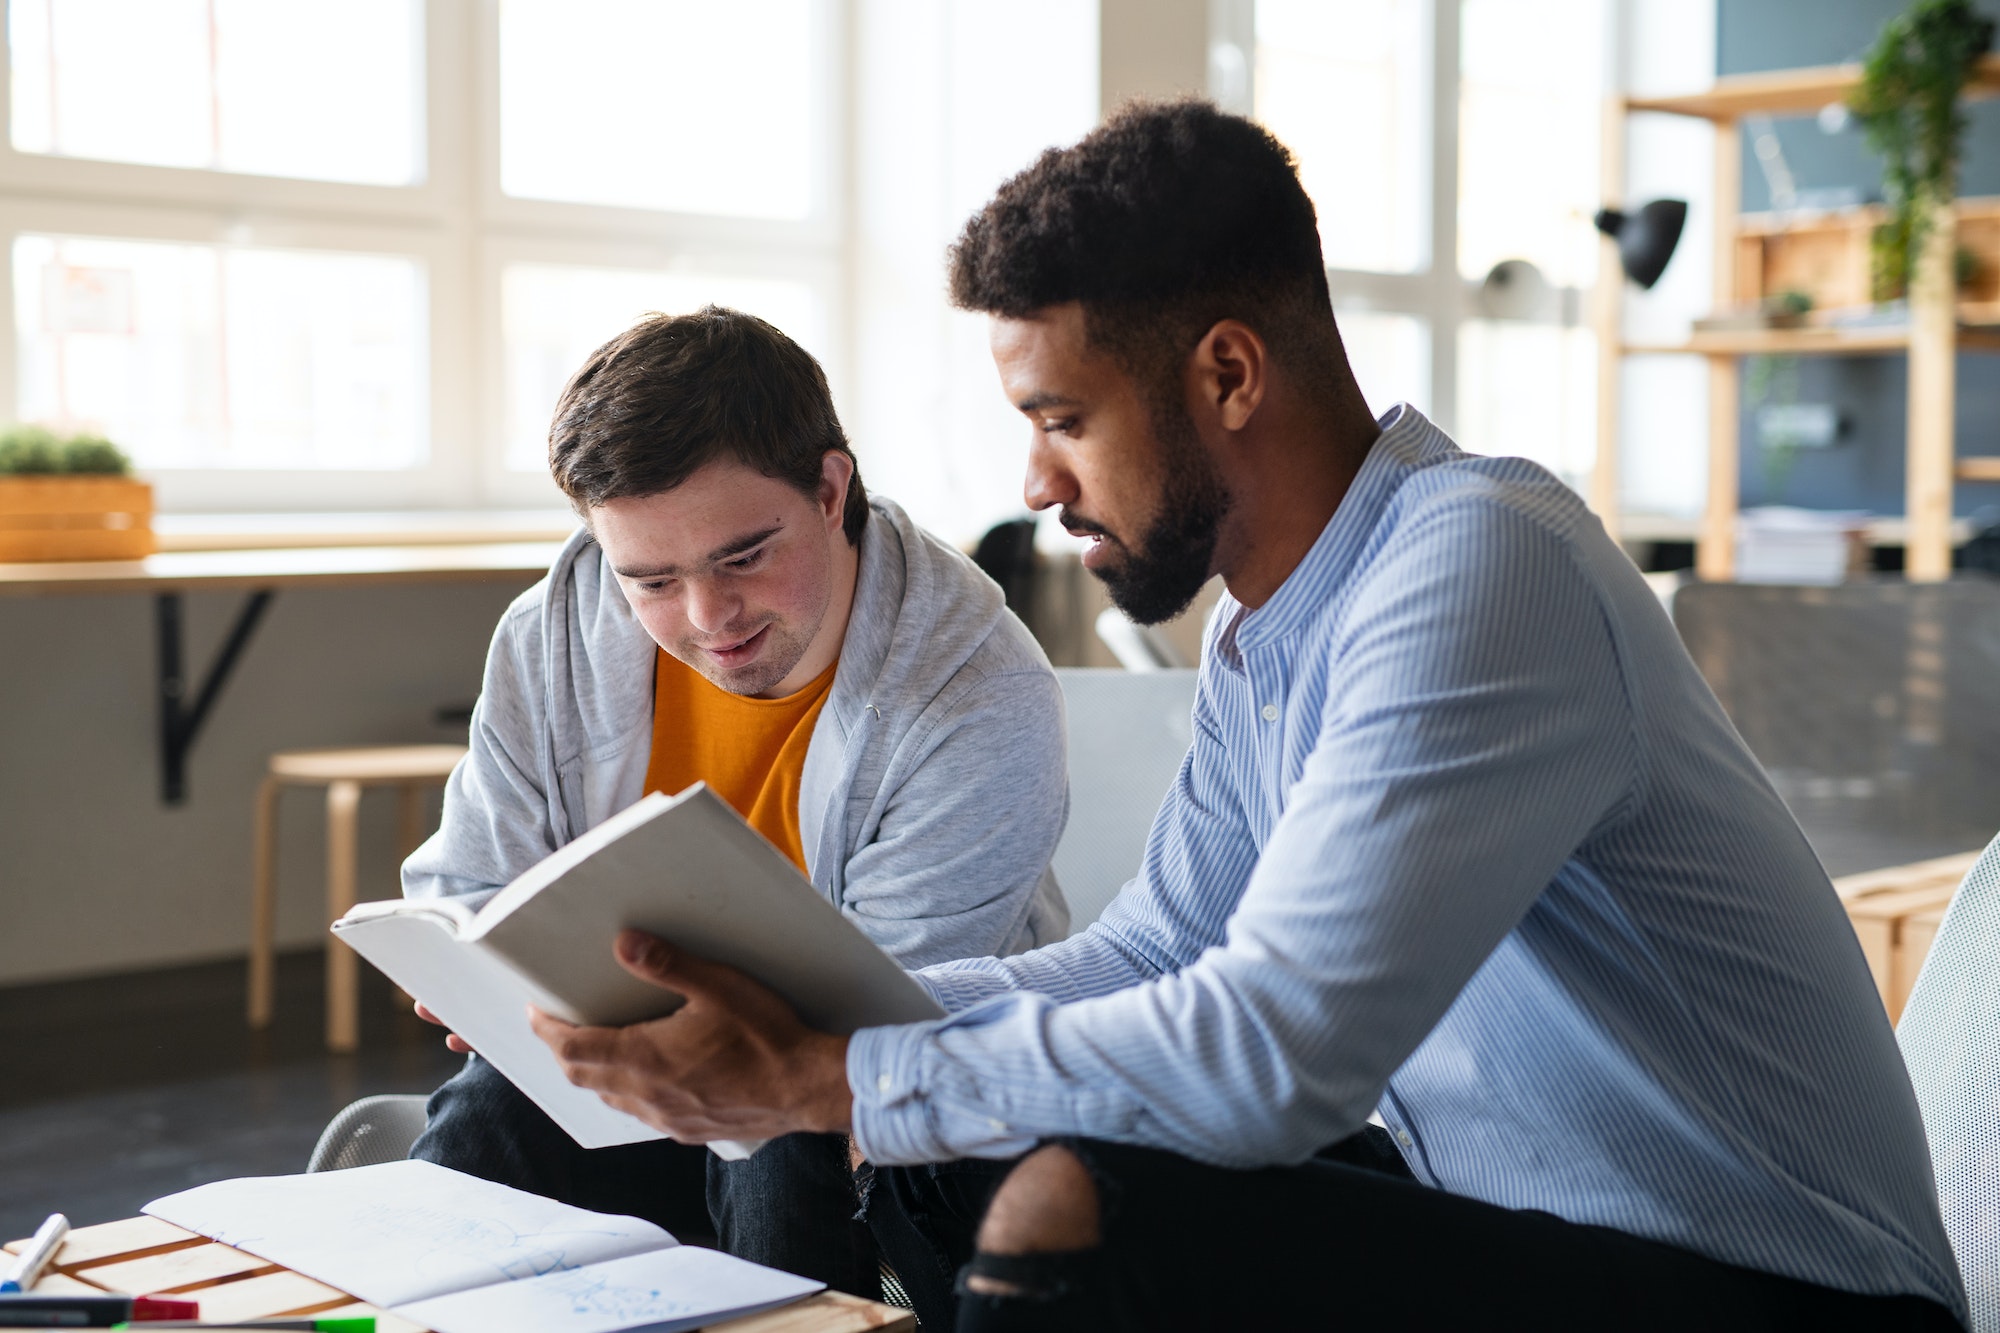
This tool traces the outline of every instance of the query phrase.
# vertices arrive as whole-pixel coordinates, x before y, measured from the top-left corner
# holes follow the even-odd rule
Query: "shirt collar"
[[[1305,623],[1324,604],[1331,591],[1346,578],[1393,495],[1412,471],[1431,462],[1439,451],[1453,449],[1449,439],[1412,406],[1400,403],[1377,420],[1381,431],[1339,505],[1308,552],[1261,608],[1239,611],[1218,636],[1217,647],[1232,657],[1283,637]]]

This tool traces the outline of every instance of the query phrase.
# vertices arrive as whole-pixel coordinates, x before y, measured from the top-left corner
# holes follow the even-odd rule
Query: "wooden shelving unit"
[[[1698,332],[1674,344],[1625,343],[1622,338],[1623,278],[1614,244],[1601,250],[1594,323],[1599,343],[1597,460],[1591,490],[1592,505],[1616,534],[1619,366],[1626,355],[1699,355],[1708,361],[1709,409],[1707,494],[1697,539],[1697,574],[1709,580],[1733,576],[1740,445],[1738,358],[1751,355],[1905,355],[1909,361],[1906,439],[1906,576],[1921,582],[1949,578],[1952,552],[1952,489],[1955,480],[2000,480],[2000,458],[1957,458],[1954,441],[1955,359],[1958,349],[2000,351],[2000,200],[1961,199],[1955,204],[1950,225],[1935,228],[1915,265],[1906,325]],[[1750,115],[1811,114],[1848,96],[1861,80],[1858,64],[1726,78],[1702,93],[1667,98],[1613,98],[1606,107],[1602,171],[1606,202],[1623,200],[1625,118],[1639,112],[1707,119],[1715,130],[1714,302],[1719,310],[1792,288],[1816,292],[1815,320],[1824,320],[1828,307],[1861,306],[1867,301],[1866,239],[1883,214],[1877,208],[1786,218],[1740,215],[1741,119]],[[2000,55],[1983,57],[1966,91],[1969,98],[2000,96]],[[1981,257],[1980,272],[1963,292],[1954,281],[1954,254],[1961,243]]]

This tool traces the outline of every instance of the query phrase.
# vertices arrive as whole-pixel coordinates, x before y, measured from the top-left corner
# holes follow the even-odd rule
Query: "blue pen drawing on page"
[[[656,1286],[614,1281],[602,1273],[578,1271],[551,1280],[545,1288],[567,1302],[570,1313],[580,1318],[606,1321],[628,1326],[659,1322],[691,1316],[702,1312],[702,1306],[688,1300],[669,1296]]]

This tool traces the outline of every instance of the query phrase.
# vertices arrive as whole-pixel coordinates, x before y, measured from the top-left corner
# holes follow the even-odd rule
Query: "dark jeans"
[[[1729,1265],[1609,1228],[1575,1224],[1546,1213],[1508,1210],[1419,1185],[1406,1174],[1383,1133],[1372,1130],[1299,1167],[1238,1171],[1204,1166],[1165,1152],[1088,1141],[1063,1142],[1087,1166],[1099,1194],[1102,1246],[1094,1251],[1009,1259],[974,1255],[977,1221],[1012,1163],[960,1162],[913,1168],[863,1168],[868,1220],[928,1329],[983,1333],[1000,1330],[1302,1328],[1669,1330],[1930,1333],[1959,1328],[1947,1310],[1922,1298],[1855,1295]],[[1017,1295],[954,1294],[952,1281],[961,1266],[1017,1285]]]
[[[773,1141],[745,1162],[724,1162],[704,1147],[661,1141],[590,1150],[583,1149],[491,1065],[475,1056],[428,1101],[428,1124],[409,1155],[593,1211],[639,1216],[663,1227],[682,1241],[716,1247],[743,1258],[821,1281],[838,1290],[879,1300],[879,1260],[867,1227],[854,1219],[857,1204],[842,1135],[793,1134]]]

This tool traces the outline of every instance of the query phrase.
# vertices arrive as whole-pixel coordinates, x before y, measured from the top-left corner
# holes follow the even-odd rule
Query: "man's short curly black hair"
[[[1174,394],[1186,355],[1217,320],[1236,317],[1258,331],[1276,358],[1314,394],[1340,394],[1348,376],[1330,301],[1315,215],[1288,150],[1260,126],[1199,99],[1133,103],[1070,148],[1047,150],[971,219],[950,251],[950,299],[961,308],[1017,319],[1072,300],[1084,306],[1087,334],[1152,394]]]

